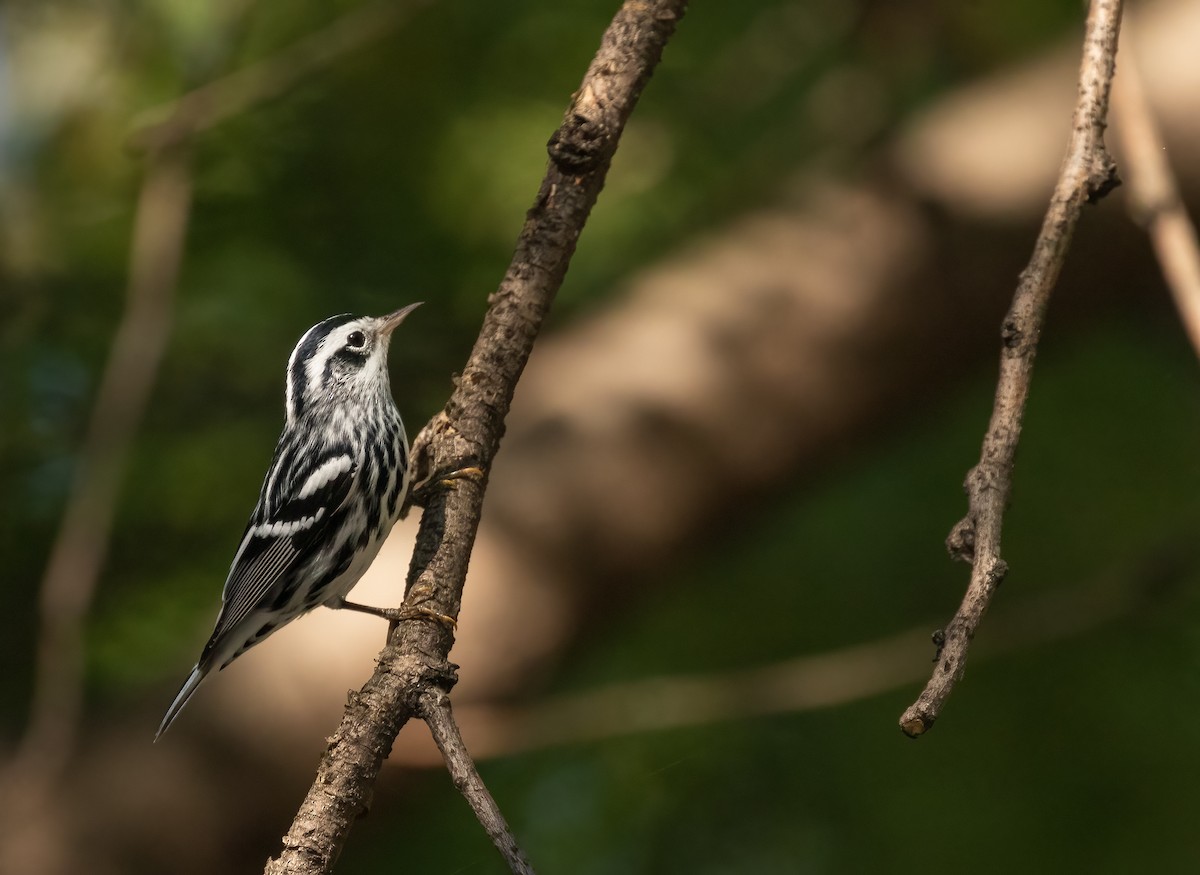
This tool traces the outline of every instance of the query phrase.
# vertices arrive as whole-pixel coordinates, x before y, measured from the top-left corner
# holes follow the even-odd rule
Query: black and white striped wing
[[[346,502],[358,471],[358,465],[347,452],[338,452],[299,460],[277,459],[277,464],[294,464],[293,475],[281,483],[276,480],[274,467],[268,476],[258,508],[247,527],[224,588],[222,609],[210,643],[211,648],[225,632],[234,628],[264,602],[277,600],[278,593],[272,591],[289,580],[292,571],[322,547],[328,528]]]

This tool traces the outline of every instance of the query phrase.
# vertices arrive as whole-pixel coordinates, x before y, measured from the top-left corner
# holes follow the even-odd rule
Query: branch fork
[[[624,126],[687,5],[686,0],[626,0],[613,19],[560,127],[548,144],[550,163],[518,240],[512,262],[497,290],[491,294],[480,335],[446,405],[413,442],[419,479],[472,466],[481,473],[453,480],[453,488],[428,489],[421,497],[425,504],[408,577],[405,602],[455,620],[458,616],[469,558],[480,518],[487,473],[499,446],[512,396],[547,311],[562,283],[581,232],[601,189]],[[363,813],[385,757],[401,727],[413,716],[426,720],[456,782],[514,873],[533,872],[468,757],[450,709],[448,694],[454,675],[447,656],[455,638],[447,624],[404,620],[394,626],[373,675],[348,704],[343,719],[319,765],[317,776],[285,839],[282,855],[266,864],[266,875],[329,873],[355,819]]]

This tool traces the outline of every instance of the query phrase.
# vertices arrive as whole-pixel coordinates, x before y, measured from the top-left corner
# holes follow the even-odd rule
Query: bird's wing
[[[329,453],[289,459],[285,454],[278,454],[265,483],[258,507],[251,518],[231,567],[222,596],[223,604],[213,635],[213,643],[225,632],[244,620],[298,561],[321,543],[321,537],[348,497],[359,467],[349,452],[340,449]],[[279,477],[276,470],[285,465],[291,476]]]

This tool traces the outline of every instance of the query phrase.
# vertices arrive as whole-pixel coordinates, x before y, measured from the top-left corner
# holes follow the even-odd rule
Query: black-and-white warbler
[[[413,304],[381,318],[335,315],[306,331],[289,357],[286,378],[286,421],[260,494],[227,577],[214,630],[194,668],[161,722],[156,738],[167,729],[210,671],[221,669],[276,630],[319,605],[383,613],[376,609],[347,602],[345,597],[369,567],[401,511],[410,481],[407,435],[391,394],[387,363],[390,334],[418,304]]]

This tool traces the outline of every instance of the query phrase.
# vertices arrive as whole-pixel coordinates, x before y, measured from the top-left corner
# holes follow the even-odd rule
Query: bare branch
[[[411,565],[405,607],[453,618],[459,613],[467,566],[479,522],[487,471],[498,448],[514,390],[544,318],[565,275],[579,235],[600,192],[624,126],[687,5],[685,0],[627,0],[612,21],[561,125],[548,144],[550,164],[520,236],[510,267],[489,303],[480,334],[448,404],[419,435],[413,455],[424,471],[439,476],[474,465],[485,473],[480,478],[460,478],[429,490]],[[371,679],[351,698],[340,726],[330,740],[315,781],[284,840],[283,854],[266,865],[267,874],[328,872],[341,851],[352,823],[365,811],[383,760],[402,725],[419,711],[422,696],[432,690],[449,691],[456,677],[446,658],[453,643],[452,629],[437,621],[417,619],[401,622],[392,632]]]
[[[1085,204],[1097,201],[1118,184],[1114,163],[1102,143],[1122,12],[1122,0],[1092,0],[1088,16],[1079,79],[1079,93],[1067,152],[1029,264],[1021,274],[1012,304],[1003,324],[1000,371],[993,411],[978,464],[968,472],[965,483],[969,505],[967,516],[954,527],[946,543],[952,555],[973,563],[970,582],[963,602],[947,628],[931,678],[915,703],[900,718],[901,729],[912,738],[931,728],[957,681],[963,676],[969,646],[995,592],[1008,571],[1000,552],[1003,517],[1011,489],[1011,475],[1038,343],[1048,301],[1067,254],[1073,231]]]
[[[1146,228],[1186,331],[1195,350],[1200,354],[1200,249],[1195,228],[1186,211],[1156,123],[1146,97],[1131,44],[1128,19],[1121,40],[1122,65],[1114,81],[1114,126],[1130,192],[1129,206],[1136,220]]]
[[[448,695],[443,690],[431,690],[422,695],[420,714],[427,724],[456,786],[471,806],[477,818],[515,875],[533,875],[534,870],[525,858],[495,801],[484,784],[464,744],[458,727],[454,720]]]

